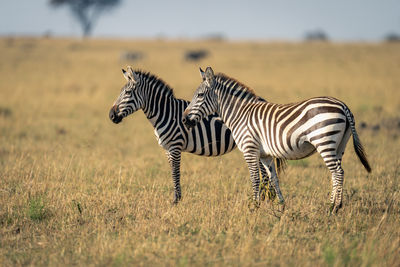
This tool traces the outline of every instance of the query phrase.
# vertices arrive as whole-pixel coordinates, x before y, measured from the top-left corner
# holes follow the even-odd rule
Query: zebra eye
[[[131,96],[133,91],[132,88],[127,89],[125,91],[125,95],[127,95]]]
[[[131,84],[131,85],[126,87],[125,90],[126,93],[131,93],[135,88],[135,86]]]
[[[204,93],[198,93],[198,97],[204,97]]]

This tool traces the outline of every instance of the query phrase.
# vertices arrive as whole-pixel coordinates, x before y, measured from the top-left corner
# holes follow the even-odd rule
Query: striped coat
[[[202,156],[220,156],[233,150],[236,146],[230,130],[223,124],[221,120],[216,114],[212,114],[202,119],[197,126],[191,129],[187,128],[182,122],[182,116],[183,112],[190,103],[185,100],[175,98],[173,91],[167,84],[157,77],[149,73],[140,71],[135,71],[129,67],[127,71],[123,70],[123,73],[127,81],[126,85],[121,90],[120,94],[110,110],[109,114],[110,120],[116,123],[120,123],[122,119],[140,109],[142,109],[147,118],[154,128],[154,132],[160,146],[165,149],[171,168],[174,187],[174,204],[181,200],[180,170],[181,152],[187,152]],[[268,184],[268,178],[265,169],[261,166],[261,172],[263,176],[263,183]],[[272,185],[269,190],[273,190]]]
[[[343,154],[350,135],[353,137],[355,151],[367,171],[371,171],[366,155],[357,134],[353,116],[349,109],[343,102],[331,97],[317,97],[296,103],[283,105],[270,103],[257,97],[252,90],[239,82],[223,74],[214,75],[212,68],[207,68],[206,72],[201,71],[203,81],[195,93],[192,101],[185,111],[183,120],[188,127],[193,126],[204,117],[215,112],[219,115],[227,126],[231,129],[233,137],[238,147],[243,153],[248,166],[253,187],[254,199],[259,200],[259,187],[258,162],[261,161],[271,177],[281,203],[285,203],[279,188],[279,183],[273,158],[293,160],[307,157],[316,152],[320,154],[331,173],[333,187],[331,197],[331,209],[336,211],[342,206],[343,180],[344,174],[341,164]]]

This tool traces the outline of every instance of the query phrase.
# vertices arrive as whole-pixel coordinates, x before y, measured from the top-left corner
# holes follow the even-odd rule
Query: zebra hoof
[[[342,203],[341,203],[337,205],[333,203],[331,204],[330,205],[329,212],[329,216],[333,214],[337,214],[340,208],[341,209],[342,207]]]
[[[256,200],[252,199],[250,201],[249,199],[248,207],[251,212],[253,212],[259,208],[260,206],[260,202]]]
[[[280,204],[280,211],[282,212],[286,211],[285,210],[286,205],[284,200],[279,200],[281,201],[278,201],[279,206]]]
[[[181,198],[181,196],[175,196],[172,202],[172,205],[176,205],[180,202]]]

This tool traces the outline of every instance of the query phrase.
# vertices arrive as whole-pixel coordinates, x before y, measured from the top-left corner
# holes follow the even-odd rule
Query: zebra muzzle
[[[182,117],[182,121],[186,127],[190,128],[189,129],[194,127],[197,123],[196,122],[190,114],[184,114],[183,119]]]
[[[117,124],[121,122],[122,121],[122,117],[120,116],[118,116],[118,111],[116,106],[114,106],[110,109],[109,116],[110,120],[114,123]]]

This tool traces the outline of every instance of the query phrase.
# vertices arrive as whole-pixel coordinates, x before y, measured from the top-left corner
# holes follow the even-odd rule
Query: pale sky
[[[212,34],[220,34],[230,39],[294,40],[301,40],[306,32],[318,29],[322,30],[334,41],[379,41],[389,33],[395,33],[400,34],[400,0],[337,0],[333,1],[315,0],[204,0],[122,0],[122,4],[111,11],[101,16],[93,31],[92,37],[140,38],[150,38],[162,36],[168,38],[195,38],[202,37]],[[0,35],[42,35],[46,32],[50,32],[55,36],[67,36],[80,37],[81,29],[66,6],[55,9],[50,7],[47,0],[0,0]]]

